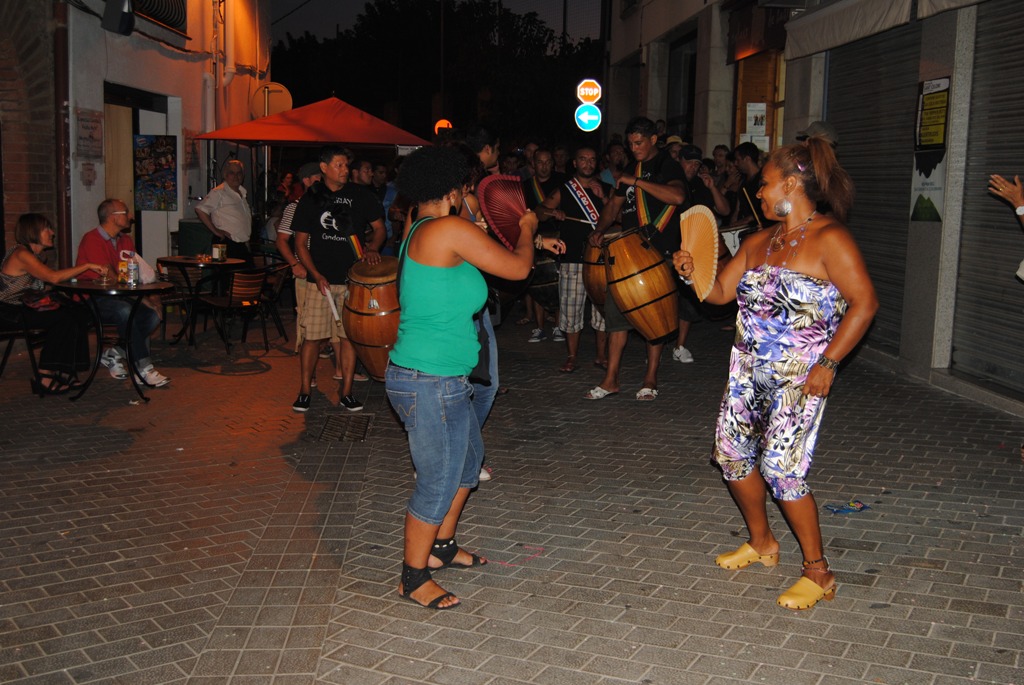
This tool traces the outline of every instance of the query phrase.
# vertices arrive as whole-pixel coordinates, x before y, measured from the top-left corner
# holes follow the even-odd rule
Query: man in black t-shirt
[[[685,175],[679,164],[672,159],[668,152],[657,147],[657,134],[654,122],[643,117],[630,120],[625,132],[627,143],[636,161],[631,170],[628,165],[619,179],[615,194],[602,210],[597,228],[591,238],[591,244],[600,244],[604,233],[620,213],[623,231],[640,228],[661,253],[670,255],[679,249],[678,209],[686,202]],[[608,336],[608,366],[604,380],[585,395],[585,399],[600,399],[619,391],[618,373],[630,326],[616,306],[613,297],[606,297],[605,313]],[[657,372],[664,343],[648,343],[647,368],[642,387],[635,396],[637,400],[648,401],[657,398]]]
[[[370,264],[380,263],[379,251],[385,239],[382,206],[369,190],[348,182],[351,152],[338,146],[326,146],[319,155],[322,180],[311,187],[297,205],[292,225],[295,232],[295,245],[298,258],[307,271],[306,291],[303,309],[297,325],[303,338],[300,359],[300,391],[292,410],[303,412],[309,409],[311,381],[322,340],[339,340],[343,374],[340,403],[350,411],[360,411],[363,405],[351,395],[356,363],[355,350],[345,333],[340,317],[344,302],[349,269],[358,261],[365,259]],[[370,239],[363,243],[368,228]]]

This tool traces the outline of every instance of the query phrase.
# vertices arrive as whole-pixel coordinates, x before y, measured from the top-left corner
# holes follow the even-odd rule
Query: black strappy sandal
[[[413,592],[432,579],[430,572],[427,568],[417,569],[403,563],[402,578],[402,588],[399,592],[399,596],[422,607],[439,611],[451,609],[459,606],[461,602],[446,606],[440,606],[440,603],[449,598],[459,599],[454,593],[445,592],[425,605],[411,596]]]
[[[439,570],[447,568],[460,569],[468,569],[488,564],[486,559],[467,551],[472,558],[472,562],[468,564],[455,563],[454,560],[460,548],[459,547],[454,537],[446,539],[436,539],[432,547],[431,554],[437,558],[442,562],[441,566],[433,570]]]

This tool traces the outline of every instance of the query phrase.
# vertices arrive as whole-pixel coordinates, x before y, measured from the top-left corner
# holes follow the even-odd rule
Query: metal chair
[[[263,298],[264,306],[273,320],[279,334],[286,342],[289,340],[278,310],[279,303],[283,290],[293,279],[290,265],[283,263],[265,268],[267,278]]]
[[[230,321],[237,315],[242,318],[242,328],[241,343],[246,342],[249,323],[254,316],[259,316],[261,321],[265,352],[269,350],[263,292],[267,277],[267,272],[261,269],[230,272],[226,293],[222,295],[204,293],[199,296],[199,300],[213,311],[215,326],[225,344],[227,353],[230,354],[232,346],[228,335]]]

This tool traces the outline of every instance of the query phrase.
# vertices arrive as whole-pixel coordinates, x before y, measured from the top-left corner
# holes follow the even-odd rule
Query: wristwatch
[[[1016,215],[1020,216],[1024,216],[1024,205],[1020,205],[1015,208],[1015,211]]]

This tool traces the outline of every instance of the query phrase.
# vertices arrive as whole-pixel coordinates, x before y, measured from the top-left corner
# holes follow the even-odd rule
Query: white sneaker
[[[151,365],[150,365],[143,369],[142,369],[138,376],[139,380],[153,387],[162,387],[166,385],[170,382],[170,379],[160,373]]]
[[[565,336],[562,330],[556,327],[552,332],[551,340],[555,342],[565,342]]]
[[[693,354],[683,346],[674,347],[673,355],[673,359],[681,363],[692,363],[694,360]]]
[[[118,354],[118,348],[109,348],[103,352],[100,362],[109,372],[112,377],[119,380],[128,379],[128,373],[124,363],[124,357]]]
[[[489,481],[492,479],[491,470],[488,466],[483,466],[480,471],[479,478],[480,481]]]

